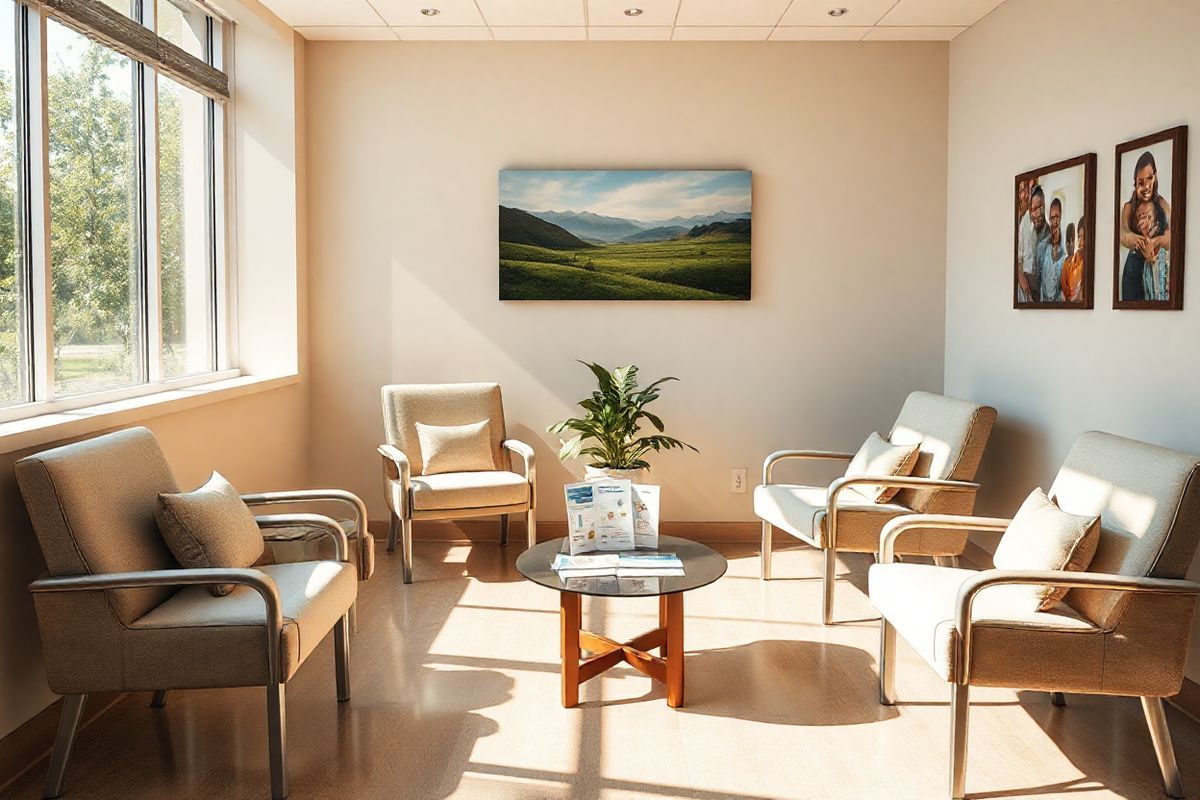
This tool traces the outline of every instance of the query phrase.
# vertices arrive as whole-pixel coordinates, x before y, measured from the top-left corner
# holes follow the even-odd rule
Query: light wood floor
[[[726,578],[686,596],[687,707],[676,711],[666,707],[663,687],[625,666],[584,687],[578,710],[559,707],[557,594],[522,580],[511,565],[521,547],[417,543],[416,584],[402,586],[397,557],[381,553],[377,575],[361,588],[359,630],[353,641],[353,699],[342,706],[335,702],[332,643],[325,641],[287,688],[292,798],[579,798],[585,800],[628,798],[803,798],[921,800],[946,796],[949,691],[901,640],[897,687],[901,704],[887,709],[876,704],[876,624],[863,592],[867,561],[852,557],[841,564],[849,573],[837,587],[837,626],[819,625],[818,557],[806,548],[779,552],[772,583],[759,582],[757,552],[747,545],[724,545],[732,563]],[[164,710],[147,709],[148,696],[130,696],[81,733],[68,775],[67,798],[236,798],[268,796],[262,690],[173,692]],[[1136,700],[1071,696],[1065,709],[1055,709],[1041,692],[975,691],[967,790],[972,797],[1162,798],[1152,746]],[[657,606],[652,600],[584,601],[585,626],[625,639],[655,625]],[[1200,725],[1170,708],[1168,712],[1185,784],[1200,790]],[[44,762],[4,792],[5,797],[38,797]]]

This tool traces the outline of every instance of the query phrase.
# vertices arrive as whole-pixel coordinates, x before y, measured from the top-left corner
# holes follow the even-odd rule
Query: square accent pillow
[[[451,472],[491,471],[495,469],[491,443],[490,420],[460,425],[438,426],[415,423],[423,464],[422,474],[428,475]]]
[[[994,567],[1003,569],[1085,571],[1091,562],[1100,540],[1100,516],[1079,516],[1064,511],[1038,487],[1027,497],[1002,536],[993,558]],[[1007,587],[1014,591],[1019,589],[1028,600],[1031,610],[1047,610],[1063,598],[1069,590],[1050,586],[1029,585]]]
[[[246,568],[254,565],[263,557],[265,547],[262,534],[249,507],[243,502],[234,487],[215,470],[207,483],[189,493],[159,493],[155,515],[159,529],[168,547],[181,565],[188,568]],[[230,593],[234,586],[227,584],[209,586],[210,593],[219,597]]]
[[[910,476],[920,454],[919,443],[903,444],[893,444],[882,437],[878,432],[873,432],[859,450],[849,464],[845,473],[845,477],[900,476]],[[901,489],[897,488],[863,484],[849,487],[871,502],[884,503],[890,502]]]

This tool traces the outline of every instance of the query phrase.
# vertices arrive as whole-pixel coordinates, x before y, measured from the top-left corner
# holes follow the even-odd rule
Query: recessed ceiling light
[[[639,16],[643,14],[643,9],[636,7],[632,7],[624,10],[624,15],[631,17],[635,17]]]
[[[437,8],[430,7],[428,8],[422,8],[419,12],[423,15],[429,17],[437,16],[441,11]]]
[[[831,9],[827,12],[829,16],[836,18],[843,16],[848,13],[848,9],[844,7],[840,7]]]

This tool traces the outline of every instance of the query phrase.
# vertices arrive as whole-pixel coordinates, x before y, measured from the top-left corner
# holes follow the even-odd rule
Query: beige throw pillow
[[[423,464],[422,474],[428,475],[452,472],[490,471],[495,469],[491,444],[490,421],[484,420],[479,422],[462,425],[438,426],[416,422],[416,427]]]
[[[890,443],[875,431],[868,438],[851,461],[845,473],[845,477],[900,476],[911,475],[919,455],[919,443],[899,445]],[[884,503],[890,502],[901,489],[897,488],[865,484],[849,487],[871,502]]]
[[[160,533],[178,562],[187,568],[247,568],[257,563],[264,553],[264,541],[253,514],[234,488],[215,470],[207,482],[195,490],[184,493],[159,493],[155,514]],[[215,596],[228,595],[234,586],[228,584],[209,586],[210,592]]]
[[[1039,488],[1034,490],[1026,499],[1002,536],[993,559],[995,567],[1001,569],[1085,571],[1090,564],[1098,546],[1100,535],[1100,518],[1096,516],[1080,516],[1065,512]],[[1064,597],[1069,589],[1040,585],[1009,587],[1024,590],[1020,593],[1013,592],[1014,596],[1024,595],[1031,609],[1047,610]]]

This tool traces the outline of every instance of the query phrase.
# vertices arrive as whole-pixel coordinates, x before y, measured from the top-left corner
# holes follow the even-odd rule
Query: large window
[[[220,56],[224,23],[186,0],[69,0],[48,13],[10,0],[0,0],[0,408],[0,420],[143,393],[207,378],[226,367],[221,350],[225,270],[223,201],[224,102],[228,92]],[[155,29],[159,40],[152,46],[132,29],[138,24]]]

